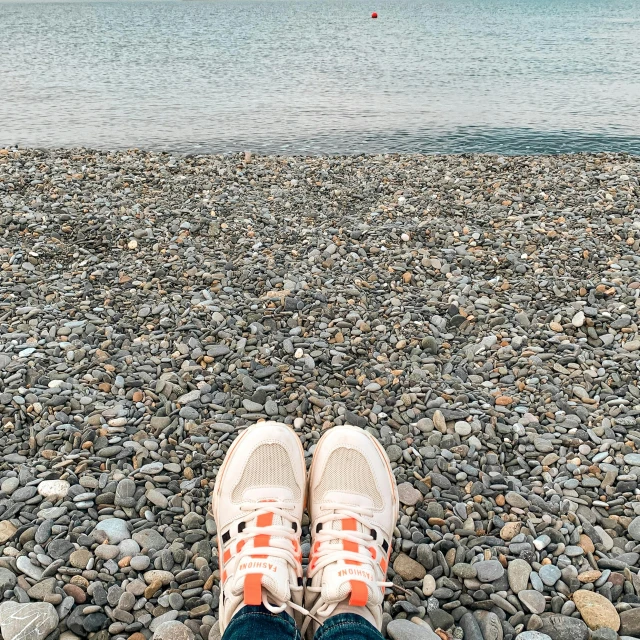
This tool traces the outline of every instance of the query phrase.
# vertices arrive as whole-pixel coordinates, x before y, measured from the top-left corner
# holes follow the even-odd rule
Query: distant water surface
[[[33,2],[0,0],[0,145],[120,147],[138,147],[196,152],[254,151],[280,153],[441,152],[553,153],[591,150],[640,152],[640,5],[637,0],[201,0]]]

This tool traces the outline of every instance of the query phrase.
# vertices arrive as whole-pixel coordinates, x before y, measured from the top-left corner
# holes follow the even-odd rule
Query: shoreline
[[[612,151],[596,151],[592,150],[520,153],[516,154],[496,151],[484,152],[455,152],[393,151],[379,152],[361,151],[357,152],[277,153],[263,151],[250,145],[225,152],[204,151],[200,153],[193,151],[174,148],[123,146],[109,147],[98,146],[94,147],[78,146],[32,146],[19,144],[0,146],[0,154],[5,157],[17,153],[37,154],[41,156],[57,155],[62,156],[74,153],[80,153],[88,156],[103,155],[120,155],[173,156],[180,159],[205,158],[214,159],[237,158],[242,159],[248,152],[251,157],[249,164],[258,160],[281,159],[332,159],[401,157],[410,158],[420,157],[427,158],[495,158],[500,157],[517,159],[522,158],[571,158],[583,157],[612,159],[616,158],[639,159],[640,154],[624,150]]]
[[[399,619],[413,619],[478,640],[510,640],[523,630],[539,630],[554,640],[585,639],[596,626],[592,605],[621,636],[640,634],[640,381],[640,158],[623,154],[536,156],[444,156],[391,154],[383,156],[209,156],[119,151],[0,149],[0,583],[7,595],[1,621],[4,640],[13,640],[20,629],[4,627],[14,600],[47,609],[38,639],[67,629],[76,637],[168,640],[157,627],[177,619],[185,639],[215,640],[219,594],[214,524],[207,513],[215,475],[236,432],[259,419],[287,421],[302,438],[306,457],[324,429],[345,422],[372,430],[393,461],[402,500],[389,576],[402,590],[387,590],[384,627],[395,640],[411,640]]]

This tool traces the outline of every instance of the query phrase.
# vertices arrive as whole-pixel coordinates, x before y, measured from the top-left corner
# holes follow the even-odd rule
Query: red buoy
[[[373,12],[371,16],[371,18],[376,19],[378,18],[378,14],[375,12]]]

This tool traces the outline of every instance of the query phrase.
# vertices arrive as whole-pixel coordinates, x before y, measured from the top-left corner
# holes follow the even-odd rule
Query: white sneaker
[[[312,619],[317,624],[338,613],[354,613],[362,616],[380,630],[382,625],[382,606],[385,588],[393,584],[385,581],[399,504],[396,482],[386,453],[380,444],[367,432],[357,427],[338,426],[331,429],[321,438],[316,447],[309,475],[308,501],[311,524],[312,544],[307,575],[305,605],[310,614],[303,626],[303,635]]]
[[[254,425],[242,433],[231,446],[216,479],[212,508],[217,527],[219,563],[221,573],[220,630],[223,634],[234,615],[245,605],[263,605],[273,613],[286,611],[299,621],[303,594],[300,538],[305,496],[306,470],[303,449],[300,441],[292,429],[282,423],[268,422]]]

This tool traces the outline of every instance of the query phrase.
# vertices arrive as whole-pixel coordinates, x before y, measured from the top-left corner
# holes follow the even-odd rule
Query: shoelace
[[[274,524],[266,526],[246,526],[237,538],[241,551],[236,555],[238,567],[243,559],[261,555],[269,555],[284,559],[297,575],[297,569],[300,564],[294,543],[297,541],[297,534],[293,529],[282,524]],[[272,514],[273,516],[292,523],[297,522],[296,518],[290,512],[295,506],[285,502],[262,502],[242,504],[241,510],[252,512],[252,519],[257,520],[262,515]],[[290,599],[285,602],[277,602],[273,604],[267,599],[277,600],[272,593],[262,588],[262,602],[266,609],[275,614],[280,613],[289,607],[300,612],[306,617],[309,613],[306,609],[297,604]],[[262,549],[247,542],[255,541],[256,536],[266,536],[270,538],[268,547]]]
[[[316,534],[314,543],[317,549],[313,557],[313,563],[308,567],[307,576],[309,582],[321,570],[327,566],[339,561],[353,561],[370,568],[374,576],[378,566],[376,561],[368,551],[368,547],[374,539],[368,532],[370,528],[370,519],[374,515],[370,509],[353,506],[347,510],[342,503],[329,503],[324,506],[328,513],[315,519],[314,524],[324,524],[336,521],[342,521],[346,518],[352,518],[363,526],[364,531],[350,530],[338,530],[324,527]],[[305,637],[305,633],[312,619],[321,623],[315,616],[326,619],[341,602],[325,602],[321,596],[309,612],[301,630],[302,637]],[[333,540],[347,541],[356,544],[357,551],[349,551],[337,546]],[[370,583],[380,588],[393,587],[392,582],[377,581]],[[322,593],[322,587],[313,587],[308,584],[306,589],[315,593]]]

